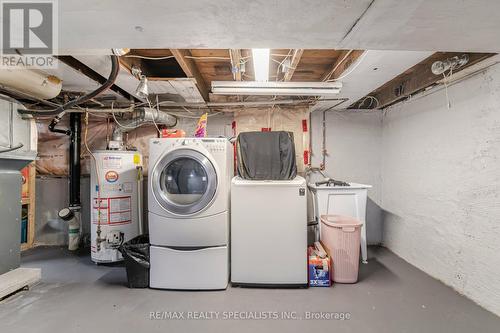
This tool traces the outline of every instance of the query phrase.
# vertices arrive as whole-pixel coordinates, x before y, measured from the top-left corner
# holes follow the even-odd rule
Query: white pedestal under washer
[[[150,286],[154,288],[171,289],[223,289],[227,287],[229,271],[228,265],[229,257],[229,200],[230,182],[233,175],[233,148],[226,138],[170,138],[166,139],[150,139],[148,193],[148,213],[151,254]]]

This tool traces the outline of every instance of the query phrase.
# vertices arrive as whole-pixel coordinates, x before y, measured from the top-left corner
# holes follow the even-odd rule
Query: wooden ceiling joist
[[[231,61],[231,70],[233,74],[234,80],[239,81],[243,80],[242,79],[241,66],[241,50],[239,49],[231,49],[229,50]]]
[[[329,70],[325,72],[320,81],[325,81],[334,79],[340,77],[342,73],[344,73],[352,64],[358,60],[358,58],[366,51],[360,50],[342,50],[340,54]]]
[[[209,90],[201,74],[194,61],[191,57],[191,52],[187,49],[171,49],[172,54],[183,70],[187,76],[187,77],[192,78],[196,81],[196,84],[201,95],[205,101],[208,101],[209,95]]]
[[[356,108],[356,109],[363,108],[367,109],[376,108],[383,108],[402,100],[414,94],[419,92],[443,79],[443,75],[436,75],[432,73],[431,68],[432,64],[436,61],[443,60],[456,56],[460,56],[464,54],[468,54],[469,61],[463,66],[454,70],[455,73],[473,65],[495,54],[492,53],[436,52],[426,59],[391,80],[350,106],[351,109]],[[368,97],[372,102],[367,102]]]
[[[294,49],[290,65],[287,69],[284,76],[283,81],[290,81],[299,63],[304,51],[303,49]]]

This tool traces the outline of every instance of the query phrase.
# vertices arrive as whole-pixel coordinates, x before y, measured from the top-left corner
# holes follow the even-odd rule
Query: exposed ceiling
[[[500,52],[497,33],[500,29],[500,21],[495,13],[500,12],[500,2],[488,0],[326,0],[220,0],[176,1],[172,0],[132,1],[110,0],[106,1],[96,0],[67,0],[59,2],[59,47],[62,53],[77,53],[84,49],[107,49],[113,47],[144,48],[246,48],[259,47],[282,48],[399,50]]]
[[[354,71],[343,79],[342,78],[343,87],[338,97],[347,99],[344,103],[337,105],[337,108],[345,108],[360,99],[406,70],[430,56],[433,52],[403,51],[372,51],[368,51]],[[320,110],[329,108],[338,103],[331,102],[320,102],[314,106],[313,110]]]
[[[209,0],[187,1],[159,0],[125,2],[116,0],[84,0],[59,1],[59,54],[62,61],[59,68],[49,72],[63,79],[63,91],[71,93],[88,92],[104,81],[109,73],[111,48],[131,48],[131,52],[120,60],[122,69],[111,91],[106,92],[106,97],[124,103],[145,101],[134,95],[139,79],[131,73],[133,67],[139,67],[149,80],[150,93],[162,100],[191,103],[242,101],[238,96],[217,96],[210,94],[211,81],[253,80],[253,65],[250,48],[271,48],[270,81],[323,81],[341,78],[343,88],[337,98],[344,101],[336,108],[357,107],[373,107],[362,103],[364,97],[369,95],[383,101],[384,106],[438,82],[440,78],[430,73],[430,66],[434,60],[442,60],[455,52],[500,52],[497,33],[500,29],[500,21],[493,13],[500,11],[500,1],[482,0],[277,0]],[[316,103],[314,110],[329,108],[340,102],[333,100]],[[235,65],[245,63],[245,72],[235,71]],[[393,93],[402,87],[412,86],[402,94]],[[473,59],[480,61],[492,54],[481,57],[478,53]],[[285,58],[290,63],[284,69],[280,65]]]
[[[452,53],[436,52],[400,74],[371,92],[368,95],[371,102],[363,98],[352,104],[350,108],[356,109],[377,107],[384,108],[400,101],[433,85],[441,82],[441,79],[449,80],[448,73],[445,78],[441,75],[434,74],[431,70],[432,64],[437,61],[450,58],[463,56],[464,52],[456,53]],[[489,53],[468,53],[468,62],[459,68],[458,72],[478,64],[486,59],[490,58],[493,55]]]
[[[302,105],[306,103],[313,106],[312,110],[356,108],[373,108],[384,107],[404,98],[425,88],[440,82],[442,76],[432,74],[430,67],[434,61],[443,60],[462,53],[419,51],[334,50],[322,49],[271,49],[269,81],[282,81],[317,82],[329,80],[340,80],[343,86],[340,93],[333,98],[302,98],[298,96],[288,96],[288,100],[294,99]],[[204,107],[211,103],[268,102],[270,106],[275,101],[285,99],[279,96],[235,96],[213,95],[210,90],[212,81],[253,80],[253,65],[250,49],[132,49],[128,54],[120,58],[122,69],[110,91],[98,98],[108,106],[114,101],[115,105],[128,106],[132,100],[136,102],[148,102],[135,96],[135,90],[139,82],[137,75],[133,75],[133,67],[139,68],[149,81],[150,100],[169,101],[175,103],[164,107]],[[59,69],[49,71],[63,80],[63,91],[71,94],[88,92],[104,82],[109,73],[111,61],[109,55],[75,55],[71,56],[59,56]],[[480,62],[492,55],[483,53],[469,53],[469,62],[466,67]],[[235,65],[244,63],[245,72],[240,73],[234,70]],[[287,66],[282,66],[285,59],[289,60]],[[366,96],[374,97],[366,103]],[[463,67],[453,71],[458,73]]]

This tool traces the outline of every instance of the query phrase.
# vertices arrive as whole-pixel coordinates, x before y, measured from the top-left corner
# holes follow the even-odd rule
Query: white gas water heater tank
[[[96,263],[109,263],[119,261],[123,259],[118,247],[123,243],[137,236],[142,233],[142,196],[138,194],[142,193],[142,155],[136,151],[114,150],[100,150],[93,153],[97,163],[91,163],[91,253],[91,259]]]

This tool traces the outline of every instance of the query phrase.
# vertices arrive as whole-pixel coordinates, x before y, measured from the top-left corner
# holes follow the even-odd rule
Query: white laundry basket
[[[333,270],[332,281],[340,283],[356,283],[358,279],[360,244],[361,229],[362,223],[352,217],[337,215],[321,215],[321,240],[332,258],[333,264]]]

